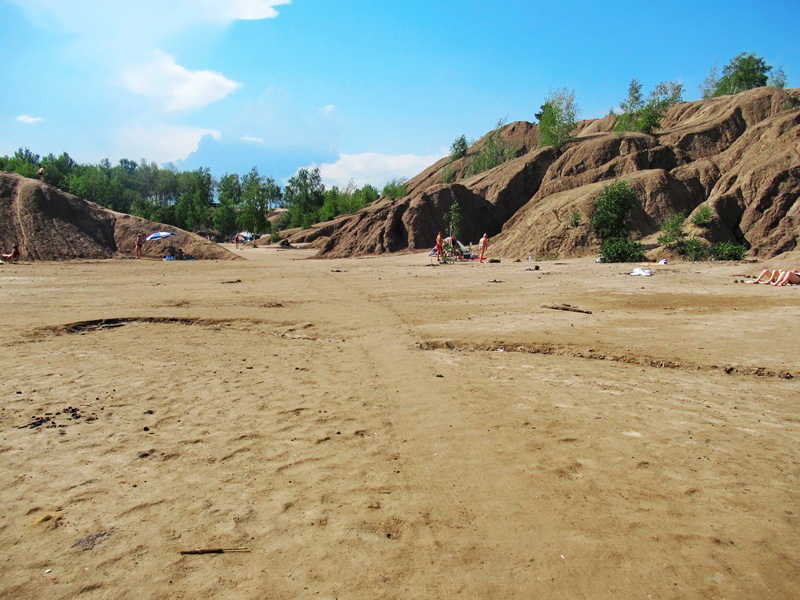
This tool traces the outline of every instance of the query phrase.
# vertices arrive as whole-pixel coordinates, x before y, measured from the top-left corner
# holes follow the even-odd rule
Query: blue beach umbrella
[[[173,232],[161,231],[160,232],[156,232],[150,235],[146,239],[146,241],[149,241],[169,237],[176,235]]]

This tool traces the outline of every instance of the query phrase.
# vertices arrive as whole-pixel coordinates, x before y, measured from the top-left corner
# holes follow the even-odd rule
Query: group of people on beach
[[[783,286],[788,284],[799,285],[800,283],[800,270],[774,270],[764,269],[756,280],[752,281],[752,283],[762,283],[771,284],[774,286]]]
[[[436,238],[436,246],[437,262],[442,260],[445,257],[444,246],[447,242],[450,246],[450,250],[452,258],[460,258],[459,244],[454,234],[447,238],[442,238],[442,232],[439,231]],[[489,236],[485,232],[479,241],[479,254],[478,258],[479,262],[483,262],[485,259],[485,253],[488,248],[489,242]]]

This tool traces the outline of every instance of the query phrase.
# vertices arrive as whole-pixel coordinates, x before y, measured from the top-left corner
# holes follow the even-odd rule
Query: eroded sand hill
[[[408,196],[398,200],[382,199],[358,212],[289,236],[292,242],[312,242],[323,257],[345,257],[432,248],[437,231],[445,230],[445,214],[456,201],[463,215],[462,240],[476,242],[484,232],[495,238],[495,253],[512,259],[527,256],[575,257],[596,254],[599,244],[588,219],[602,186],[618,177],[628,179],[637,192],[642,206],[632,214],[632,233],[638,240],[657,233],[664,219],[680,212],[690,217],[705,206],[718,216],[710,228],[695,228],[690,232],[714,242],[728,241],[747,245],[752,256],[767,258],[799,247],[800,237],[800,91],[762,87],[737,95],[674,105],[668,110],[661,127],[651,135],[637,133],[615,134],[613,116],[579,123],[573,140],[561,150],[538,148],[538,125],[524,122],[511,123],[498,131],[499,139],[514,151],[516,158],[472,177],[465,169],[487,142],[488,135],[471,147],[467,156],[453,162],[447,156],[408,182]],[[579,224],[572,224],[577,212]]]
[[[165,239],[145,242],[141,253],[148,258],[161,258],[170,244],[197,259],[233,260],[237,257],[220,246],[198,235],[170,226],[110,210],[38,181],[7,172],[0,172],[0,249],[7,253],[15,243],[19,245],[22,260],[53,260],[94,259],[133,256],[136,236],[141,233],[145,237],[157,231],[170,231],[176,235]]]

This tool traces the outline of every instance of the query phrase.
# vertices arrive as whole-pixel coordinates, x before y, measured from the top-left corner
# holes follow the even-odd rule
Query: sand
[[[733,283],[759,271],[758,265],[684,264],[653,267],[653,278],[627,276],[630,266],[595,264],[587,259],[539,263],[539,272],[522,263],[434,266],[425,254],[342,260],[309,260],[311,251],[241,250],[246,262],[109,261],[4,265],[0,269],[0,461],[0,598],[800,598],[799,484],[800,372],[800,289]],[[246,547],[250,552],[182,556],[181,549]],[[547,309],[542,304],[568,304],[592,314]]]

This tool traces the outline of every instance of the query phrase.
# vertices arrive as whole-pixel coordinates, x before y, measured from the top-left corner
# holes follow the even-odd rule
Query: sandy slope
[[[800,342],[796,328],[800,289],[733,284],[758,267],[684,264],[657,268],[654,278],[628,277],[625,266],[576,261],[541,263],[541,271],[526,271],[527,264],[432,266],[426,255],[323,261],[306,259],[308,252],[259,249],[242,252],[250,261],[177,263],[126,261],[0,266],[0,374],[0,597],[19,598],[612,598],[787,598],[800,596],[798,449],[800,418]],[[250,553],[182,557],[180,549],[247,546]],[[593,312],[587,314],[544,309],[545,303],[567,303]],[[53,420],[38,427],[18,429],[48,412]]]

